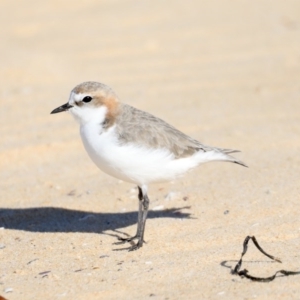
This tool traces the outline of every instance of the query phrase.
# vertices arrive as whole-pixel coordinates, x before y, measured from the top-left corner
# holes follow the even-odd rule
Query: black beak
[[[68,104],[68,103],[65,104],[55,109],[50,113],[53,114],[61,112],[66,111],[74,106]]]

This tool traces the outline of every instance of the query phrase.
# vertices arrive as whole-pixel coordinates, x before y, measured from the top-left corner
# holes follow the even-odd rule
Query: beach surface
[[[253,234],[265,251],[281,259],[283,264],[273,262],[258,251],[250,241],[243,268],[247,268],[251,275],[262,277],[270,276],[280,269],[300,271],[300,183],[300,2],[291,0],[155,1],[112,0],[62,1],[2,1],[0,5],[1,44],[0,129],[0,295],[7,299],[208,299],[299,299],[300,276],[279,277],[269,283],[255,282],[230,274],[241,255],[244,238]],[[174,182],[149,185],[150,210],[145,233],[146,244],[138,251],[128,252],[129,244],[119,245],[117,237],[132,236],[136,230],[138,203],[136,186],[105,175],[90,160],[81,143],[78,125],[68,113],[49,115],[53,109],[67,102],[71,89],[81,82],[90,80],[102,82],[112,87],[122,101],[159,117],[207,145],[242,150],[234,155],[250,167],[218,162],[203,165]]]

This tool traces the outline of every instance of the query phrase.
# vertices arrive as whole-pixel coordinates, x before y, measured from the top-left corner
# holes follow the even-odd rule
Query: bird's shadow
[[[0,227],[7,229],[23,230],[33,232],[74,232],[97,233],[103,233],[108,230],[111,230],[116,232],[120,229],[137,223],[137,212],[111,213],[97,213],[89,211],[84,211],[53,207],[36,207],[32,208],[0,208]],[[191,218],[190,213],[181,212],[182,209],[186,209],[191,207],[182,207],[180,208],[175,208],[158,211],[149,211],[148,215],[148,219],[159,218]]]

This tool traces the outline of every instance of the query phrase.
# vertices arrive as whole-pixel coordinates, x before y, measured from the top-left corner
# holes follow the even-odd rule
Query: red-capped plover
[[[188,136],[159,118],[121,102],[111,88],[101,83],[95,82],[85,82],[76,86],[71,92],[69,102],[53,110],[52,114],[65,111],[69,111],[80,124],[80,133],[85,149],[94,163],[104,172],[119,179],[136,184],[138,188],[139,209],[137,230],[136,235],[130,238],[120,240],[127,242],[137,239],[137,243],[129,249],[135,250],[143,246],[145,226],[149,204],[147,189],[150,183],[170,181],[203,163],[214,161],[223,161],[232,162],[243,166],[247,166],[229,154],[240,151],[207,146]]]

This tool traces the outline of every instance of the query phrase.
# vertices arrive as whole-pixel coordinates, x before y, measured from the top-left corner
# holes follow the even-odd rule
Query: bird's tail
[[[240,165],[246,167],[248,167],[245,163],[241,161],[230,155],[227,155],[229,159],[224,161],[227,161],[232,162]]]
[[[246,167],[248,167],[245,163],[241,161],[230,155],[229,154],[241,152],[240,150],[226,149],[219,148],[218,150],[223,153],[225,154],[224,161],[232,162],[240,165]]]
[[[248,167],[245,163],[237,159],[231,155],[229,154],[240,152],[239,150],[226,149],[218,148],[211,148],[211,149],[205,152],[200,152],[198,156],[197,154],[199,160],[198,161],[199,164],[208,162],[213,161],[222,161],[235,163],[245,167]]]

